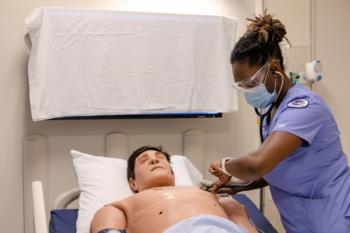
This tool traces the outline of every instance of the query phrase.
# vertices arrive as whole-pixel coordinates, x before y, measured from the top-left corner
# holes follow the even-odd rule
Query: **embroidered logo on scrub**
[[[307,107],[309,103],[307,99],[298,99],[294,100],[288,103],[287,106],[287,107],[294,108],[303,108]]]
[[[276,127],[277,128],[283,128],[287,125],[284,123],[279,123],[281,124],[277,124]]]

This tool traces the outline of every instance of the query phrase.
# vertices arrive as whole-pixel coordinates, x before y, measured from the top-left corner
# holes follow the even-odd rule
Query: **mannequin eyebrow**
[[[147,158],[148,156],[149,158],[148,153],[145,153],[143,154],[137,158],[137,161],[142,162],[147,160]]]
[[[143,154],[136,159],[137,161],[141,162],[141,163],[145,161],[149,158],[149,154],[147,153],[145,153]],[[166,159],[166,156],[162,153],[158,151],[155,152],[156,157],[162,159]]]
[[[157,151],[156,153],[155,153],[158,158],[160,158],[164,159],[167,157],[162,153]]]

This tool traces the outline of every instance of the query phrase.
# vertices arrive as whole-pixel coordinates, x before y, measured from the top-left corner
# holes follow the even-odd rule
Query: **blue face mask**
[[[245,98],[248,103],[249,104],[254,107],[259,109],[263,109],[266,108],[271,105],[274,101],[276,97],[276,93],[275,89],[273,93],[270,93],[266,88],[265,84],[262,84],[258,86],[254,88],[253,88],[248,92],[244,93]]]

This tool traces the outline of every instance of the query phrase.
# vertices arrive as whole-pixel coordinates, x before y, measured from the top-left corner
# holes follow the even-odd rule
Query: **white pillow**
[[[104,205],[111,202],[120,200],[128,196],[133,194],[133,193],[129,186],[127,179],[127,161],[122,159],[91,155],[80,152],[79,151],[71,150],[71,154],[73,158],[73,163],[77,178],[80,191],[79,204],[79,209],[77,223],[77,233],[88,233],[89,229],[90,223],[96,211]],[[180,186],[190,186],[197,185],[203,177],[196,167],[185,156],[173,155],[171,158],[171,162],[175,177],[175,185]]]

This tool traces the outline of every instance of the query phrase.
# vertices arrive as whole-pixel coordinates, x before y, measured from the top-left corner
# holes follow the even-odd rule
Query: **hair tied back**
[[[251,24],[247,25],[247,29],[246,34],[248,34],[252,32],[257,32],[261,34],[264,39],[265,43],[267,44],[270,42],[274,42],[281,43],[284,37],[289,44],[289,40],[285,37],[286,33],[286,31],[285,27],[279,20],[275,19],[274,19],[272,14],[267,13],[267,12],[266,8],[263,14],[264,15],[260,15],[256,16],[252,19],[246,19],[251,22],[249,23]]]

